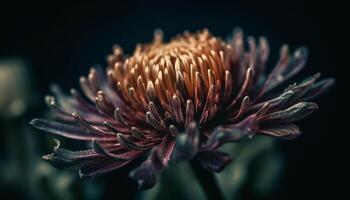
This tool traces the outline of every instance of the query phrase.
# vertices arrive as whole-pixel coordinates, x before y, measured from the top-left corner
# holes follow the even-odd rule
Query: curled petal
[[[216,150],[214,151],[205,151],[198,153],[198,155],[194,158],[197,158],[202,166],[206,169],[210,171],[217,172],[221,172],[232,160],[231,156],[230,155],[226,153],[221,151]]]
[[[288,123],[296,121],[301,119],[312,113],[314,110],[318,109],[318,108],[317,104],[310,102],[300,102],[284,110],[279,111],[271,113],[267,115],[266,115],[260,119],[261,122],[276,123]]]
[[[120,160],[113,159],[109,159],[108,157],[101,155],[97,153],[92,149],[76,151],[72,151],[65,149],[59,147],[60,144],[58,140],[55,140],[56,142],[53,153],[41,157],[45,160],[50,162],[54,167],[75,170],[79,169],[79,173],[81,177],[93,177],[98,176],[119,168],[127,164],[133,160],[126,160],[118,159]]]
[[[48,161],[54,166],[58,168],[74,169],[78,169],[87,163],[94,159],[98,159],[101,156],[91,149],[88,150],[72,151],[58,147],[60,146],[60,142],[57,140],[53,140],[57,143],[54,147],[54,152],[43,156],[42,159]]]
[[[286,139],[289,140],[297,138],[301,133],[299,129],[299,127],[294,124],[280,124],[276,125],[271,125],[263,127],[262,126],[259,132],[265,135],[267,135],[275,137],[282,139]]]

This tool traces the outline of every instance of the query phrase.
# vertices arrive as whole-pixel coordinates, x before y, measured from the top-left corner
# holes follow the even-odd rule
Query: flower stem
[[[193,171],[195,175],[206,195],[208,200],[225,200],[224,196],[219,187],[213,173],[203,168],[196,158],[195,160],[195,158],[190,161],[190,163]]]

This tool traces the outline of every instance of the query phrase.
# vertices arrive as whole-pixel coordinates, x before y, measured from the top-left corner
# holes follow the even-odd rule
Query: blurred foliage
[[[32,117],[31,113],[37,109],[35,103],[37,98],[31,82],[29,68],[24,61],[17,59],[10,59],[0,62],[0,101],[1,146],[0,163],[0,198],[23,199],[33,199],[37,200],[44,199],[60,200],[71,199],[86,199],[91,200],[100,198],[102,190],[97,183],[80,179],[76,173],[58,170],[40,159],[43,152],[43,146],[39,143],[48,138],[38,136],[28,124]],[[51,142],[45,140],[45,143],[51,144]]]
[[[29,73],[25,65],[24,61],[17,59],[10,59],[6,60],[0,60],[0,93],[1,91],[0,100],[0,119],[5,119],[14,117],[19,116],[24,113],[30,103],[32,94],[31,95],[32,89],[31,83],[29,80]]]
[[[230,152],[234,159],[232,163],[221,173],[217,175],[219,183],[223,191],[228,199],[240,199],[240,192],[243,187],[247,187],[248,191],[257,198],[265,197],[276,189],[285,161],[277,147],[276,141],[273,138],[261,136],[256,136],[251,142],[243,144],[244,143],[228,145],[224,147],[225,151]]]
[[[273,192],[277,185],[285,162],[282,155],[279,152],[276,143],[273,138],[258,136],[248,143],[232,144],[224,146],[223,150],[230,153],[234,159],[232,163],[227,166],[223,172],[216,174],[217,181],[221,188],[227,199],[233,199],[235,200],[242,199],[242,189],[246,190],[255,198],[261,199]],[[141,192],[138,198],[146,200],[161,199],[173,200],[182,199],[188,200],[197,199],[205,199],[204,194],[192,173],[190,165],[187,163],[179,163],[171,166],[161,174],[159,185],[158,183],[155,188],[147,191]]]

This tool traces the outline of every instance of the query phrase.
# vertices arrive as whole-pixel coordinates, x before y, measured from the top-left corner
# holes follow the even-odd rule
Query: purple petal
[[[92,142],[93,147],[96,152],[97,153],[116,160],[130,160],[134,159],[142,153],[141,151],[127,150],[127,152],[114,153],[112,149],[112,152],[111,150],[104,147],[99,142],[95,141]]]
[[[284,76],[284,80],[286,80],[298,73],[301,69],[305,66],[308,55],[308,49],[305,47],[301,47],[297,49],[296,49],[293,56],[290,59],[288,65],[284,70],[283,72]]]
[[[130,177],[137,181],[139,185],[139,189],[148,189],[153,187],[157,182],[157,175],[167,166],[174,148],[175,144],[175,140],[169,135],[170,136],[165,136],[162,142],[151,151],[151,153],[147,159],[142,163],[140,167],[134,170],[130,173]]]
[[[331,78],[327,78],[329,79],[325,79],[313,85],[311,89],[305,94],[303,98],[306,100],[309,100],[317,97],[325,93],[330,90],[333,85],[335,84],[335,80]]]
[[[224,152],[220,151],[216,150],[218,151],[206,151],[198,153],[196,157],[204,168],[210,171],[217,172],[221,172],[232,160],[231,156],[228,154]]]
[[[185,132],[177,136],[176,140],[176,144],[174,150],[174,159],[178,161],[183,160],[189,160],[194,157],[198,150],[199,144],[199,134],[200,134],[197,126],[196,123],[192,122],[193,123],[189,124]]]
[[[295,94],[291,100],[289,101],[292,103],[298,101],[300,101],[300,98],[304,95],[312,88],[314,84],[320,76],[320,73],[318,73],[313,76],[309,77],[305,79],[300,83],[297,85],[292,85],[287,88],[287,90],[293,91]]]
[[[43,156],[43,159],[50,162],[54,166],[58,168],[63,168],[75,170],[79,169],[80,177],[92,177],[104,174],[111,171],[119,168],[127,164],[132,161],[132,159],[128,160],[121,160],[111,159],[103,155],[99,155],[93,149],[78,151],[72,151],[60,148],[59,147],[59,141],[55,139],[56,143],[53,153]]]
[[[90,161],[94,159],[98,159],[101,156],[91,149],[87,150],[75,151],[66,150],[68,149],[59,148],[60,144],[58,140],[55,140],[56,144],[54,148],[54,152],[50,154],[46,155],[45,154],[42,158],[47,161],[48,161],[54,166],[58,168],[77,169],[78,169],[85,164]]]
[[[278,108],[285,106],[285,105],[295,94],[296,93],[290,90],[287,90],[277,97],[274,98],[266,101],[264,101],[255,105],[251,106],[248,110],[248,112],[252,112],[257,111],[261,108],[267,103],[269,104],[269,110],[273,110],[277,107]]]
[[[258,121],[255,115],[251,115],[239,123],[233,125],[225,126],[220,126],[214,130],[212,134],[202,148],[203,149],[207,150],[208,149],[214,149],[219,147],[226,143],[233,142],[238,142],[246,140],[251,138],[255,133],[258,129],[259,125],[258,126]]]
[[[156,150],[158,153],[163,166],[168,166],[168,163],[170,159],[173,152],[173,151],[175,144],[175,138],[169,135],[166,135],[163,140],[156,148]]]
[[[318,79],[320,75],[319,73],[305,79],[300,83],[298,85],[296,84],[291,85],[287,88],[285,90],[282,94],[272,99],[265,101],[259,103],[249,108],[248,112],[251,112],[256,111],[260,108],[266,103],[269,103],[269,112],[279,110],[300,101],[301,97],[310,91],[312,88],[317,79]]]
[[[71,89],[70,92],[70,93],[73,99],[74,97],[75,103],[79,106],[76,106],[76,109],[79,109],[80,112],[86,113],[90,112],[95,113],[98,115],[99,114],[97,108],[92,105],[94,104],[92,104],[82,97],[80,93],[75,89]]]
[[[312,112],[318,108],[317,104],[310,102],[300,102],[284,110],[279,111],[271,113],[267,115],[266,115],[260,119],[261,122],[274,123],[288,123],[296,121],[301,119],[312,113]]]
[[[261,128],[259,131],[259,133],[263,133],[262,134],[271,136],[276,137],[281,139],[285,139],[289,140],[297,138],[301,133],[299,129],[299,127],[294,124],[280,124],[276,125],[270,125],[262,127]]]
[[[152,188],[157,182],[157,176],[164,167],[160,158],[158,151],[154,149],[149,156],[148,159],[143,162],[140,167],[130,172],[129,176],[138,182],[139,188],[143,190]]]
[[[52,92],[57,99],[57,101],[59,104],[61,106],[65,108],[72,108],[76,103],[74,99],[72,97],[65,94],[58,85],[54,84],[53,83],[50,87],[51,92]]]
[[[279,63],[269,77],[269,79],[266,86],[267,87],[265,91],[268,91],[274,88],[290,78],[299,72],[304,66],[306,62],[308,54],[308,50],[304,47],[300,47],[295,51],[293,56],[290,57],[287,55],[288,56],[286,60],[288,60],[288,62],[282,61],[285,63]]]
[[[43,119],[33,119],[30,123],[32,126],[36,128],[50,133],[68,138],[79,140],[92,141],[92,140],[101,141],[117,141],[116,137],[114,137],[110,135],[98,134],[100,135],[96,134],[89,133],[89,131],[78,126],[75,126],[57,122],[45,120]]]

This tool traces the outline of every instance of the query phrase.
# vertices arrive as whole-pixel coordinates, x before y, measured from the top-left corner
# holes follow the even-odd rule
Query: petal
[[[262,102],[252,106],[248,109],[248,112],[252,112],[257,111],[261,108],[267,103],[269,104],[269,110],[272,110],[277,107],[277,108],[281,108],[281,107],[285,106],[285,105],[295,94],[296,93],[291,90],[287,90],[280,95],[279,96],[269,100],[265,101]]]
[[[47,161],[48,161],[54,166],[58,168],[77,169],[78,169],[85,164],[91,160],[100,158],[101,156],[97,154],[94,150],[91,149],[78,151],[71,151],[66,149],[60,148],[59,149],[60,143],[58,140],[53,140],[57,143],[56,144],[54,148],[54,152],[50,154],[46,155],[45,154],[42,158]]]
[[[115,141],[118,139],[117,138],[111,135],[99,134],[95,134],[89,133],[89,131],[78,126],[75,126],[62,123],[58,122],[50,121],[42,119],[33,119],[29,124],[36,128],[50,133],[68,138],[79,140],[92,141],[92,140],[101,141]]]
[[[288,123],[296,121],[301,119],[312,113],[314,110],[318,108],[317,104],[310,102],[300,102],[284,110],[279,111],[268,114],[261,118],[260,117],[260,122],[277,123]]]
[[[220,172],[232,161],[232,159],[230,155],[224,152],[220,151],[216,150],[218,151],[205,151],[198,153],[198,155],[194,158],[197,158],[203,167],[209,171]]]
[[[140,167],[130,172],[129,176],[138,182],[139,188],[143,190],[152,188],[157,182],[157,177],[160,172],[167,166],[173,151],[173,149],[175,145],[175,140],[170,136],[165,136],[162,142],[152,150],[148,158],[142,163]]]
[[[335,80],[331,78],[326,79],[322,80],[321,81],[313,85],[311,89],[305,94],[303,98],[306,100],[309,100],[317,97],[325,93],[330,90],[333,85],[335,84]]]
[[[183,160],[189,160],[194,157],[198,150],[199,144],[199,134],[200,134],[197,126],[195,122],[193,122],[189,124],[184,133],[180,134],[176,137],[176,144],[174,150],[174,159],[178,161]]]
[[[114,153],[113,150],[106,148],[98,142],[97,141],[93,141],[92,144],[93,147],[96,153],[97,153],[116,160],[130,160],[134,159],[142,153],[141,151],[129,150],[125,151],[127,152],[119,151],[118,153]],[[122,150],[123,147],[124,146],[120,146]]]
[[[130,172],[129,176],[138,182],[139,189],[149,189],[153,187],[157,182],[157,176],[164,167],[160,158],[158,151],[154,149],[146,160],[142,163],[140,167]]]
[[[98,154],[92,149],[77,151],[71,151],[63,148],[59,148],[60,144],[58,140],[55,140],[56,144],[54,148],[54,152],[50,154],[41,157],[45,160],[50,162],[54,166],[58,168],[63,168],[68,169],[75,170],[79,169],[79,173],[81,177],[91,177],[98,176],[119,168],[127,164],[132,161],[132,159],[126,160],[122,160],[110,159],[103,155]]]
[[[207,150],[210,149],[214,149],[219,147],[226,143],[233,142],[238,142],[243,141],[249,139],[255,134],[258,129],[259,126],[258,121],[255,115],[251,115],[242,121],[236,124],[227,126],[220,126],[213,131],[212,135],[210,135],[208,140],[201,149]]]
[[[271,73],[266,83],[266,88],[265,90],[266,92],[274,88],[290,78],[299,72],[304,66],[306,62],[308,56],[308,52],[307,48],[303,47],[301,47],[296,50],[295,51],[293,56],[289,56],[288,53],[288,48],[287,46],[283,46],[281,50],[281,54],[279,63],[277,64],[275,68]]]
[[[175,140],[172,136],[168,135],[166,136],[165,136],[161,143],[156,147],[156,150],[158,153],[163,166],[168,166],[168,163],[170,159],[173,152],[173,151],[175,144]]]
[[[288,140],[297,138],[301,133],[299,129],[299,127],[294,124],[279,124],[277,125],[270,125],[263,127],[262,126],[258,133],[262,133],[262,134],[271,136],[276,137],[282,139],[286,139]]]
[[[248,112],[252,112],[262,107],[265,103],[269,103],[269,111],[276,111],[276,110],[284,108],[289,105],[295,104],[296,102],[300,102],[301,97],[307,93],[311,90],[314,84],[319,77],[321,75],[318,73],[305,79],[300,83],[298,84],[293,84],[286,88],[284,92],[280,95],[272,99],[265,101],[259,103],[249,108]]]
[[[295,94],[291,100],[289,101],[292,103],[298,101],[300,101],[300,98],[304,95],[312,88],[314,84],[320,76],[320,73],[318,73],[313,76],[308,77],[305,79],[300,83],[298,85],[294,84],[289,86],[286,90],[289,90],[294,92]]]
[[[296,49],[293,55],[290,59],[288,64],[286,68],[283,71],[285,81],[286,80],[298,73],[305,65],[307,60],[308,54],[308,49],[305,47],[298,47],[300,48]]]
[[[60,106],[61,107],[68,112],[76,105],[75,99],[74,99],[68,95],[65,94],[58,85],[54,84],[53,83],[50,87],[51,92],[52,92],[57,99],[57,102]]]

